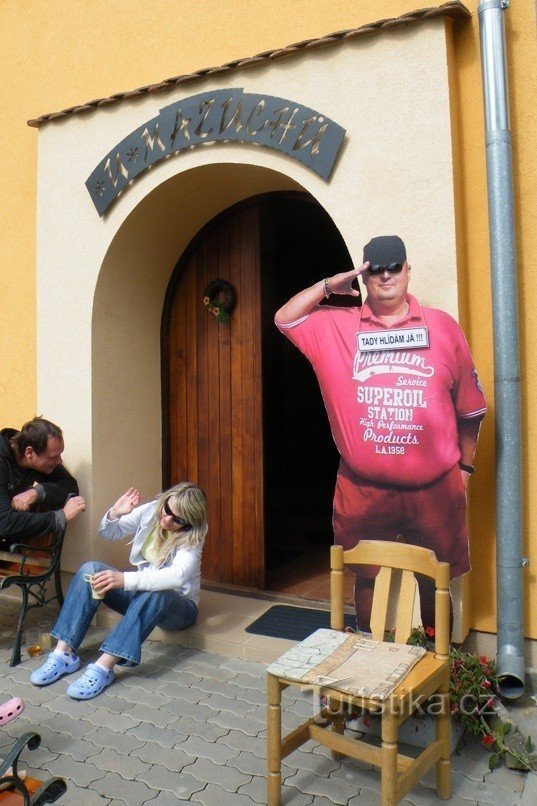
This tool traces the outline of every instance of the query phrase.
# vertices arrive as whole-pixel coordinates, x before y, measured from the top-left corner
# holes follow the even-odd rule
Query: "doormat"
[[[312,633],[321,628],[330,628],[330,612],[322,610],[283,605],[274,605],[244,630],[249,633],[298,641],[302,641]],[[344,614],[344,621],[345,627],[356,628],[356,619],[354,615]]]

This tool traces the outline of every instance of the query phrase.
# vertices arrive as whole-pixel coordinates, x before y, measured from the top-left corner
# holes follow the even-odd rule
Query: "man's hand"
[[[93,575],[92,586],[99,594],[104,594],[109,591],[115,589],[120,589],[124,587],[124,576],[123,572],[109,569],[98,572]]]
[[[119,498],[109,511],[108,516],[111,521],[123,515],[130,514],[135,507],[139,506],[141,498],[139,490],[131,487]]]
[[[81,496],[75,496],[68,499],[63,509],[64,514],[67,522],[71,521],[76,517],[82,512],[85,511],[86,505],[85,499]]]
[[[37,501],[37,491],[33,488],[14,496],[11,502],[12,509],[19,511],[28,511]]]
[[[352,286],[352,282],[366,271],[370,263],[366,262],[357,269],[353,269],[347,272],[340,273],[329,278],[327,278],[329,290],[332,294],[343,295],[350,295],[356,297],[360,296],[360,291],[356,289]]]

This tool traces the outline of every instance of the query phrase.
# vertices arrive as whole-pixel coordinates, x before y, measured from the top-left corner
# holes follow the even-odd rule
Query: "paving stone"
[[[142,781],[129,781],[123,778],[115,772],[108,772],[103,774],[102,778],[93,784],[92,789],[96,790],[105,798],[114,798],[130,806],[140,806],[147,801],[151,801],[158,794],[158,790],[152,790]],[[85,806],[83,802],[78,806]]]
[[[293,775],[291,771],[302,770],[308,770],[313,772],[318,775],[323,775],[327,776],[332,772],[341,768],[341,763],[332,759],[324,758],[318,754],[306,753],[301,753],[295,751],[282,760],[282,769],[287,768],[285,775]]]
[[[140,723],[141,722],[153,724],[157,727],[162,728],[166,727],[173,723],[177,720],[177,715],[173,714],[169,711],[162,709],[155,709],[146,705],[141,704],[135,706],[125,713]],[[189,703],[189,707],[195,708],[196,706]]]
[[[104,772],[92,764],[91,761],[81,762],[75,760],[68,756],[61,756],[47,763],[43,768],[48,770],[50,774],[62,777],[67,781],[73,781],[78,787],[85,787],[95,783],[103,777]]]
[[[242,688],[252,689],[264,692],[266,696],[267,688],[266,675],[264,674],[259,677],[255,676],[255,677],[248,673],[242,671],[235,674],[229,681]]]
[[[89,742],[83,739],[74,739],[68,735],[50,732],[49,736],[46,740],[46,747],[52,752],[59,755],[70,755],[75,761],[83,762],[100,752],[99,749]]]
[[[477,760],[469,756],[465,756],[453,754],[451,758],[451,765],[452,771],[456,771],[473,780],[482,782],[487,771],[483,764],[483,759]]]
[[[528,774],[523,794],[520,802],[521,806],[534,806],[537,802],[537,774]]]
[[[222,660],[221,667],[240,674],[244,674],[257,679],[265,676],[266,672],[266,668],[263,664],[251,661],[246,661],[239,658],[232,657]]]
[[[248,751],[266,755],[266,747],[267,743],[265,738],[255,737],[247,735],[241,731],[237,730],[231,730],[218,741],[220,742],[233,749]]]
[[[211,667],[216,668],[222,666],[225,659],[225,657],[215,653],[204,652],[194,648],[188,650],[185,659],[186,666],[194,665],[197,667]]]
[[[246,774],[261,776],[266,776],[267,770],[267,765],[266,754],[258,755],[248,752],[243,751],[237,756],[229,760],[228,764],[233,767]]]
[[[141,723],[142,719],[137,719],[132,716],[132,709],[121,713],[111,713],[103,708],[99,708],[93,713],[85,717],[84,721],[89,723],[98,727],[105,725],[113,731],[122,733],[127,731],[130,728],[135,727]]]
[[[231,699],[218,693],[212,693],[204,700],[199,705],[203,704],[213,710],[224,711],[230,711],[238,715],[246,715],[258,710],[258,705],[252,704],[242,699]]]
[[[224,698],[233,700],[242,699],[243,689],[228,682],[224,683],[208,679],[209,678],[202,678],[197,681],[192,683],[191,687],[198,689],[204,692],[208,695],[215,694],[219,694]]]
[[[194,718],[185,716],[179,718],[176,724],[176,729],[182,733],[188,736],[192,735],[201,737],[207,741],[215,741],[227,733],[228,728],[215,722],[215,718],[221,716],[217,713],[214,717],[213,714],[206,722],[199,722]]]
[[[500,767],[487,773],[484,781],[494,787],[499,787],[509,793],[522,793],[524,790],[528,774],[527,772],[511,770],[506,767]]]
[[[285,779],[285,784],[294,787],[302,792],[316,796],[322,796],[327,798],[336,804],[341,804],[345,806],[350,798],[356,795],[356,788],[349,785],[342,781],[318,777],[312,772],[299,770],[295,775]]]
[[[98,754],[91,757],[91,763],[98,768],[106,772],[115,772],[120,771],[120,776],[132,781],[150,769],[151,765],[131,754],[127,755],[122,754],[111,748],[103,748]]]
[[[153,724],[141,723],[139,725],[128,730],[125,736],[132,736],[142,741],[153,741],[166,748],[172,748],[185,741],[188,735],[188,731],[181,731],[174,728],[156,728]]]
[[[169,796],[173,793],[177,800],[177,802],[183,802],[183,800],[189,802],[193,799],[194,794],[204,789],[206,784],[191,775],[184,772],[179,775],[174,775],[173,789],[168,791]],[[128,806],[135,806],[128,801],[127,800]],[[156,789],[161,790],[160,783]],[[149,802],[153,804],[154,800]]]
[[[224,744],[219,740],[212,742],[198,736],[190,736],[178,747],[183,751],[188,754],[194,759],[198,757],[208,758],[215,763],[223,765],[230,763],[234,766],[237,766],[230,759],[235,759],[239,756],[240,750],[231,748]]]
[[[43,707],[55,714],[62,714],[76,721],[89,717],[95,712],[95,703],[87,701],[78,701],[71,698],[64,694],[59,696],[52,700],[43,702]]]
[[[166,790],[174,794],[177,790],[177,786],[183,774],[171,771],[164,767],[155,764],[146,770],[140,773],[138,780],[144,781],[149,787],[155,790]],[[191,767],[189,767],[185,771],[188,775]]]
[[[227,767],[216,764],[205,758],[198,758],[194,763],[187,768],[188,773],[200,781],[217,784],[228,792],[236,792],[240,786],[248,783],[251,779],[251,775],[246,775],[231,767]]]
[[[267,804],[267,786],[266,777],[254,776],[251,782],[239,788],[239,793],[247,795],[257,804]],[[293,787],[282,785],[282,803],[286,806],[308,806],[313,803],[317,804],[317,800],[311,795],[301,793]]]
[[[88,736],[88,740],[100,749],[103,748],[114,748],[119,752],[127,755],[135,749],[140,747],[145,741],[131,734],[123,734],[117,733],[104,726]]]
[[[72,781],[67,781],[67,792],[62,796],[58,802],[62,806],[111,806],[111,802],[107,799],[103,799],[99,792],[89,787],[84,788],[76,786]],[[124,801],[121,801],[121,806],[124,806]]]
[[[510,798],[504,790],[496,787],[485,782],[481,783],[472,781],[459,773],[452,773],[452,789],[453,795],[457,795],[463,799],[476,801],[480,804],[490,804],[493,806],[510,806],[520,801],[521,797],[521,793],[513,793]]]
[[[144,806],[176,806],[179,804],[186,804],[190,803],[190,800],[179,799],[176,795],[169,792],[160,792],[155,799],[153,799],[144,803]],[[111,802],[109,806],[114,806]]]
[[[195,794],[191,800],[204,806],[253,806],[253,802],[251,798],[246,795],[235,793],[232,794],[223,790],[220,786],[212,784],[208,784],[205,789]]]
[[[67,734],[76,739],[88,738],[97,731],[97,727],[80,719],[77,720],[63,715],[58,715],[49,719],[45,719],[42,723],[54,732],[62,734]]]
[[[441,802],[438,799],[435,792],[419,783],[407,794],[405,799],[401,801],[401,805],[409,806],[410,803],[413,806],[432,806]],[[482,804],[482,801],[464,799],[459,795],[453,794],[449,801],[449,806],[474,806],[474,804]],[[371,798],[376,797],[378,806],[379,793],[375,792],[371,792]],[[358,799],[356,802],[356,806],[362,806],[362,800]],[[354,799],[349,804],[349,806],[355,806]],[[361,795],[369,790],[361,789]],[[372,806],[375,801],[371,800]],[[509,806],[506,802],[505,806]]]
[[[207,664],[204,660],[191,666],[187,666],[187,670],[193,673],[198,674],[201,678],[218,682],[227,682],[233,677],[233,673],[219,665],[215,666],[211,664]]]
[[[266,706],[267,702],[267,697],[266,692],[251,688],[252,689],[242,688],[241,690],[240,701],[257,706]],[[209,701],[214,695],[214,693],[205,693],[204,698],[199,701],[203,704],[207,704],[211,707],[215,706]]]
[[[129,669],[127,673],[121,678],[119,685],[128,689],[139,689],[161,692],[167,683],[156,676],[135,674],[132,669]]]
[[[170,701],[162,706],[162,708],[172,713],[176,713],[182,702],[198,703],[208,695],[204,692],[179,683],[168,682],[166,688],[166,693]]]
[[[262,727],[260,722],[250,717],[239,717],[228,711],[224,711],[209,718],[210,722],[216,724],[225,729],[238,730],[248,735],[257,736],[260,732]]]
[[[159,692],[154,692],[147,689],[141,689],[137,687],[119,686],[114,689],[113,685],[107,691],[114,696],[135,704],[143,704],[158,708],[163,707],[170,703],[170,697],[166,696]]]
[[[131,756],[139,758],[148,764],[154,764],[162,766],[172,772],[181,772],[185,766],[191,763],[196,758],[182,749],[183,745],[180,745],[172,749],[165,748],[153,741],[147,741],[144,745],[132,751]]]
[[[171,720],[176,720],[181,717],[191,718],[196,720],[198,722],[208,720],[210,716],[214,715],[215,711],[220,709],[211,708],[207,705],[202,703],[194,703],[179,699],[177,711],[173,713],[167,709],[166,709],[165,713],[169,716]]]

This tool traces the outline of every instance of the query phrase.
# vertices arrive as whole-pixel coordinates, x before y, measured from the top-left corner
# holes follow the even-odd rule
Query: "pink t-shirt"
[[[486,404],[465,337],[457,323],[446,313],[436,309],[422,307],[413,296],[408,295],[409,311],[406,317],[389,329],[375,317],[366,303],[362,308],[340,308],[320,307],[296,322],[276,325],[309,359],[317,375],[336,445],[344,462],[357,475],[374,482],[404,486],[421,486],[437,479],[457,464],[460,458],[456,420],[480,417],[485,413]],[[428,342],[428,346],[416,347],[412,345]]]

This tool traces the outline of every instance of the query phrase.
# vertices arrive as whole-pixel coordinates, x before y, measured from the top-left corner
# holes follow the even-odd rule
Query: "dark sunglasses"
[[[175,524],[182,527],[191,527],[186,521],[179,517],[174,514],[171,510],[168,504],[168,501],[165,501],[163,507],[165,514],[170,517]]]
[[[367,270],[370,276],[381,275],[384,271],[388,271],[391,274],[398,274],[402,271],[403,265],[402,263],[391,263],[387,265],[374,264],[369,266]]]

